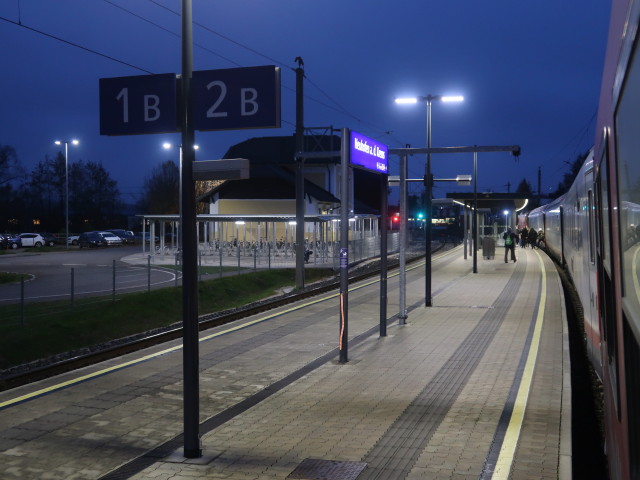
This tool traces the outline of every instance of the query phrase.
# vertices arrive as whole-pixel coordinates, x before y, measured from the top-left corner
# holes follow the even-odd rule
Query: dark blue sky
[[[294,58],[300,56],[305,61],[305,125],[349,127],[397,149],[406,145],[426,147],[426,115],[424,105],[399,106],[394,103],[395,96],[457,94],[465,96],[463,104],[433,104],[432,145],[443,146],[521,144],[523,154],[517,162],[506,153],[479,155],[478,190],[506,191],[509,182],[512,192],[524,177],[536,188],[538,167],[542,168],[542,191],[554,190],[573,159],[592,145],[610,5],[602,0],[540,0],[535,2],[462,0],[442,2],[419,0],[382,1],[226,0],[193,0],[194,38],[194,70],[202,70],[275,64],[282,68],[282,129],[195,133],[199,160],[220,158],[230,145],[255,136],[292,134],[294,130]],[[38,161],[56,154],[55,139],[78,138],[81,146],[70,148],[70,160],[99,161],[117,182],[125,201],[135,201],[153,167],[177,154],[162,150],[163,141],[180,142],[179,134],[114,137],[99,136],[98,79],[155,73],[180,73],[180,0],[3,0],[0,4],[0,96],[0,144],[14,146],[24,167],[30,171]],[[472,173],[472,155],[433,156],[433,169],[436,179]],[[424,157],[410,159],[410,177],[420,177],[424,171]],[[436,185],[435,196],[445,196],[451,184]],[[397,158],[391,158],[391,174],[397,173]]]

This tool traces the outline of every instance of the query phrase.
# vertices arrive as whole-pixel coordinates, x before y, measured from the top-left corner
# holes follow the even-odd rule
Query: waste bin
[[[495,257],[495,239],[491,237],[484,237],[482,241],[482,245],[483,257],[486,259],[491,259]]]

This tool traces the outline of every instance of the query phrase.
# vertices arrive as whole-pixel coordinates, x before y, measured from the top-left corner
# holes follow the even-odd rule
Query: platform
[[[338,304],[336,295],[327,295],[200,334],[200,367],[202,458],[186,460],[182,454],[182,356],[179,343],[166,345],[0,394],[0,470],[2,479],[265,479],[517,479],[571,479],[571,422],[569,356],[562,289],[552,262],[541,252],[517,248],[518,263],[503,263],[501,247],[495,259],[478,258],[478,274],[472,274],[472,257],[465,260],[459,247],[433,259],[433,307],[424,307],[424,267],[419,264],[407,268],[408,324],[389,323],[387,337],[378,337],[379,285],[370,281],[354,286],[349,295],[349,363],[337,363]],[[389,279],[389,318],[397,311],[397,275]]]

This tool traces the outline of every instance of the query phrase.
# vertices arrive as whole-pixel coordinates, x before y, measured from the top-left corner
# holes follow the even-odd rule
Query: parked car
[[[123,243],[126,244],[131,244],[135,243],[135,238],[133,233],[134,232],[121,229],[110,229],[105,231],[110,232],[116,235],[121,238]]]
[[[123,241],[120,237],[111,232],[105,231],[96,232],[105,239],[108,245],[122,245]]]
[[[136,243],[142,243],[143,236],[143,232],[136,232],[134,235]],[[144,232],[144,239],[145,243],[150,243],[150,239],[151,237],[149,232]],[[158,236],[154,236],[154,242],[157,243],[159,242],[159,238]]]
[[[23,247],[41,247],[45,245],[45,241],[43,237],[39,234],[35,233],[23,233],[19,235]]]
[[[74,245],[74,246],[79,244],[79,235],[70,235],[67,239],[67,245]]]
[[[104,246],[105,248],[108,244],[106,239],[97,232],[85,232],[78,236],[77,243],[81,249],[85,247],[90,248]]]
[[[1,249],[5,249],[9,248],[9,244],[11,236],[8,234],[0,234],[0,247]]]
[[[8,248],[15,249],[22,247],[22,241],[19,235],[15,235],[9,234],[8,237]]]
[[[53,246],[58,243],[58,239],[57,236],[51,233],[45,233],[47,232],[43,233],[39,233],[43,238],[46,246]]]

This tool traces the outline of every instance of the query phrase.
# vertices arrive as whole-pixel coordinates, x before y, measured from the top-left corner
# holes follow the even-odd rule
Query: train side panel
[[[571,188],[564,198],[562,204],[563,220],[565,229],[564,236],[564,253],[566,264],[583,307],[585,340],[589,357],[598,375],[602,380],[601,335],[597,310],[597,294],[595,248],[595,217],[593,183],[593,163],[594,155],[591,149]]]
[[[640,246],[636,240],[636,205],[640,204],[640,55],[639,27],[640,23],[640,0],[613,0],[609,37],[598,112],[595,166],[595,188],[598,225],[598,242],[596,255],[599,297],[600,301],[598,307],[602,332],[603,383],[605,406],[606,445],[610,476],[614,480],[640,480],[640,276]]]

